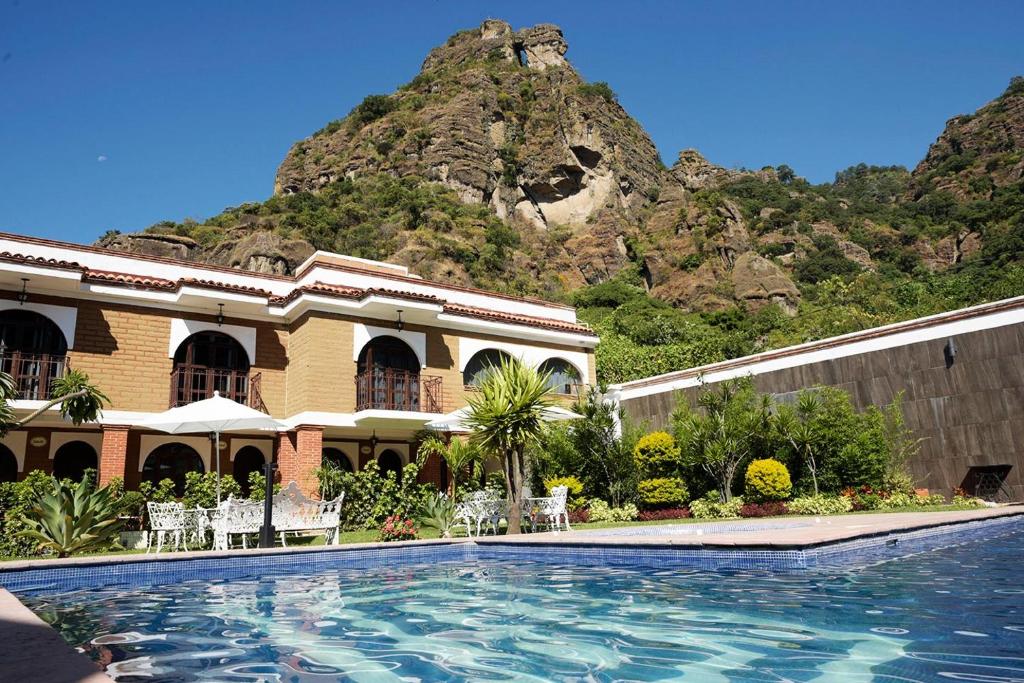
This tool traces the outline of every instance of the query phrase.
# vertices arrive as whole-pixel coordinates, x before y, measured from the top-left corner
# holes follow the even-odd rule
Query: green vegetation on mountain
[[[1014,78],[1006,92],[971,115],[953,117],[916,169],[859,164],[837,173],[833,183],[810,184],[786,165],[754,171],[720,168],[688,149],[667,169],[646,133],[622,108],[608,83],[584,81],[564,57],[568,47],[558,27],[542,25],[516,31],[503,21],[489,20],[477,29],[459,32],[429,53],[419,74],[395,93],[369,95],[347,115],[293,145],[277,172],[274,197],[231,209],[205,221],[163,222],[137,234],[106,234],[104,246],[205,261],[264,272],[289,273],[316,248],[404,264],[426,278],[573,303],[603,338],[598,351],[598,378],[615,382],[684,368],[1024,293],[1024,79]]]

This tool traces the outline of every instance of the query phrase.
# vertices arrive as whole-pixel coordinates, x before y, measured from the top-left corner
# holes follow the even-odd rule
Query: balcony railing
[[[171,374],[169,407],[175,407],[214,397],[214,392],[219,392],[220,396],[257,409],[266,412],[266,408],[261,395],[261,374],[244,371],[188,365],[176,365]]]
[[[418,411],[436,413],[442,412],[442,382],[441,377],[422,375],[418,373],[401,370],[376,368],[356,375],[356,410],[372,409]]]
[[[6,351],[0,355],[0,369],[13,377],[18,399],[33,400],[49,400],[52,396],[52,381],[62,376],[69,365],[69,357],[61,355],[25,353],[16,351]]]

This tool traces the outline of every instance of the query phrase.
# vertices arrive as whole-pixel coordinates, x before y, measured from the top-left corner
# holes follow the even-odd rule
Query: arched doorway
[[[326,447],[322,449],[322,462],[329,462],[337,468],[349,473],[353,472],[353,465],[349,458],[340,449],[332,447]]]
[[[55,453],[53,460],[53,476],[59,480],[68,479],[74,482],[81,482],[87,469],[97,470],[98,466],[98,456],[93,446],[83,441],[71,441],[60,446]]]
[[[0,443],[0,483],[7,483],[17,481],[18,473],[18,464],[17,459],[11,450]]]
[[[249,477],[252,472],[262,472],[265,461],[264,455],[260,449],[252,445],[248,445],[240,449],[235,455],[233,463],[232,475],[239,485],[244,496],[249,496],[251,490],[249,482]]]
[[[543,362],[538,369],[539,373],[543,375],[549,373],[547,384],[551,391],[557,394],[572,395],[578,395],[582,382],[580,373],[575,366],[561,358],[553,358]]]
[[[420,410],[420,366],[416,353],[403,341],[393,336],[380,336],[373,339],[363,347],[358,357],[357,370],[357,409]]]
[[[215,331],[204,331],[193,334],[180,344],[174,355],[174,368],[172,372],[172,385],[176,394],[172,397],[172,403],[177,406],[209,398],[217,391],[221,396],[245,404],[248,398],[250,362],[247,353],[240,343],[231,336]]]
[[[51,381],[63,375],[66,363],[67,343],[63,334],[54,322],[39,313],[21,309],[0,310],[0,369],[12,376],[20,399],[41,400],[49,398]]]
[[[478,387],[504,362],[511,360],[511,356],[506,352],[495,349],[484,349],[474,354],[465,367],[463,374],[463,383],[465,387]]]
[[[403,466],[401,456],[393,450],[387,449],[382,452],[378,457],[378,465],[382,476],[387,476],[388,472],[393,472],[395,477],[396,481],[400,482],[402,478],[402,468]]]
[[[180,497],[184,494],[185,478],[186,473],[193,472],[205,473],[205,467],[202,459],[196,450],[186,444],[174,442],[161,445],[152,451],[147,457],[144,463],[142,473],[142,481],[148,481],[155,485],[164,479],[170,479],[174,482],[176,495]]]

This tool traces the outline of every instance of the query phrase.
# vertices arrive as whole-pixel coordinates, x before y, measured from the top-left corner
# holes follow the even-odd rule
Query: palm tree
[[[96,385],[92,384],[87,374],[77,370],[68,370],[64,375],[53,380],[51,387],[51,400],[21,420],[16,420],[13,409],[9,402],[16,399],[18,391],[15,381],[8,373],[0,372],[0,437],[10,430],[20,428],[42,415],[52,407],[59,404],[61,417],[72,422],[76,426],[86,422],[95,421],[100,415],[103,405],[109,403],[109,399]]]
[[[520,534],[522,491],[526,468],[525,453],[528,446],[539,442],[544,428],[544,409],[554,404],[547,377],[516,359],[503,358],[501,364],[479,385],[479,391],[469,397],[469,413],[465,421],[471,430],[470,442],[495,455],[501,460],[505,474],[507,499],[509,503],[508,534]]]
[[[424,438],[419,447],[418,452],[427,455],[434,454],[444,459],[451,473],[451,481],[449,485],[449,496],[454,499],[457,494],[458,486],[461,476],[465,473],[472,477],[477,467],[483,460],[483,452],[476,444],[454,438],[449,441],[437,434],[430,434]]]

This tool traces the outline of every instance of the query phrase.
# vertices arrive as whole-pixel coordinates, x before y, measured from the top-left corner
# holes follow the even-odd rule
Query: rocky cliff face
[[[1006,187],[1024,180],[1024,76],[1012,78],[1010,85],[1002,95],[973,114],[954,117],[947,122],[945,129],[913,172],[915,199],[931,191],[946,190],[961,200],[990,199],[995,188]]]
[[[950,267],[980,249],[980,235],[968,228],[930,228],[929,234],[901,231],[897,208],[949,192],[955,201],[986,198],[1024,178],[1024,79],[1015,79],[1005,94],[973,115],[954,118],[912,174],[899,167],[854,167],[838,174],[836,183],[812,187],[784,167],[747,171],[716,167],[695,150],[683,150],[671,168],[665,168],[649,136],[624,110],[607,84],[585,82],[567,61],[568,45],[559,27],[548,24],[517,30],[499,20],[454,35],[427,55],[416,78],[393,94],[370,96],[347,115],[293,145],[277,171],[273,198],[231,209],[202,223],[161,223],[141,233],[104,238],[106,247],[209,262],[262,272],[289,273],[316,248],[402,263],[425,277],[553,298],[626,272],[639,274],[650,293],[685,310],[757,309],[772,303],[794,314],[802,296],[796,281],[813,284],[824,272],[876,271],[880,258],[910,273],[919,263],[932,271]]]

